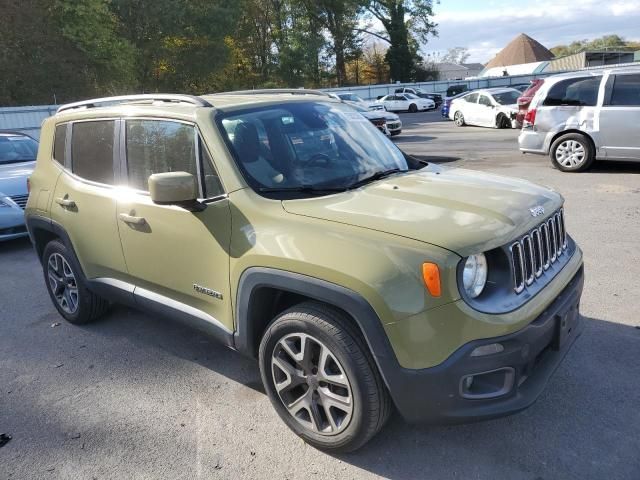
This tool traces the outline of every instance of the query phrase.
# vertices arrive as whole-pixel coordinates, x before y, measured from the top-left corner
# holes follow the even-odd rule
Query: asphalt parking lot
[[[291,433],[279,419],[261,388],[257,365],[180,324],[119,307],[95,324],[79,327],[63,323],[46,294],[40,266],[27,239],[0,245],[0,433],[12,434],[12,440],[0,449],[0,478],[16,479],[169,478],[257,478],[290,479],[330,478],[449,479],[640,479],[640,297],[638,293],[640,273],[640,164],[601,164],[587,174],[564,174],[551,168],[548,158],[522,155],[517,151],[517,131],[454,126],[433,112],[401,116],[406,127],[395,141],[408,152],[451,167],[462,167],[524,178],[556,188],[565,196],[567,229],[585,252],[586,282],[581,306],[586,328],[536,404],[516,416],[475,424],[450,427],[408,426],[396,415],[373,441],[358,452],[346,455],[329,455],[309,447]]]

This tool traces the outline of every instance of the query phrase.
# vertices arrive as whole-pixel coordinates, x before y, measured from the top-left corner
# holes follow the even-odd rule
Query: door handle
[[[129,215],[124,213],[120,213],[119,216],[120,220],[128,224],[138,225],[142,225],[146,223],[146,219],[144,217],[140,217]]]
[[[76,206],[76,202],[67,198],[63,198],[57,197],[56,199],[55,197],[55,202],[65,208],[75,208]]]

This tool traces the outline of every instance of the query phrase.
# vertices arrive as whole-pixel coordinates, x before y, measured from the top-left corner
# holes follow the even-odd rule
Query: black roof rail
[[[129,95],[108,97],[93,99],[66,104],[58,108],[57,113],[74,109],[85,108],[97,108],[104,105],[132,103],[137,102],[152,102],[157,101],[171,103],[185,103],[197,106],[208,107],[214,107],[209,102],[200,97],[180,94],[140,94],[138,95]]]
[[[266,89],[244,90],[224,92],[216,93],[212,95],[242,95],[265,94],[280,94],[303,95],[315,95],[328,97],[333,98],[328,93],[317,90],[298,88],[300,89],[288,88],[276,88],[272,89]]]

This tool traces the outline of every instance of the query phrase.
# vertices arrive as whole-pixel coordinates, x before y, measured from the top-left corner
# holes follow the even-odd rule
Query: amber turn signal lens
[[[441,285],[439,269],[438,265],[434,263],[424,262],[422,270],[423,274],[423,278],[428,291],[434,297],[441,297]]]

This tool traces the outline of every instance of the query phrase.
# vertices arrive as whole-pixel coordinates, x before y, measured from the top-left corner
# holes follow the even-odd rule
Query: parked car
[[[9,131],[0,131],[0,241],[3,241],[26,236],[27,232],[24,219],[24,209],[27,203],[28,193],[27,179],[34,170],[38,146],[38,142],[29,136],[19,132]]]
[[[446,92],[446,96],[445,99],[455,97],[470,90],[468,86],[465,84],[460,84],[456,85],[453,85],[447,88]]]
[[[587,170],[597,160],[621,160],[640,161],[640,66],[575,72],[547,77],[535,95],[524,118],[523,128],[519,137],[519,144],[521,152],[549,155],[554,166],[562,171],[575,172]]]
[[[449,113],[451,102],[456,99],[466,94],[466,92],[463,92],[453,97],[447,98],[444,101],[442,105],[441,112],[441,116],[447,119],[449,119]]]
[[[443,101],[441,94],[429,93],[425,92],[418,88],[412,87],[403,87],[395,90],[395,94],[411,93],[419,97],[433,100],[435,104],[435,108],[439,108]]]
[[[265,392],[285,425],[311,445],[334,452],[358,449],[382,428],[394,406],[409,421],[454,422],[478,420],[518,412],[534,402],[582,329],[579,306],[583,283],[582,252],[566,231],[562,195],[530,182],[430,164],[409,157],[349,107],[321,93],[280,89],[197,96],[159,94],[96,99],[63,106],[42,124],[40,148],[26,211],[27,226],[43,269],[47,292],[60,315],[72,324],[85,324],[102,316],[113,302],[196,324],[229,347],[257,360]],[[237,408],[249,410],[251,406],[229,397]]]
[[[533,79],[528,87],[517,100],[518,107],[518,111],[516,115],[516,127],[521,128],[523,124],[525,115],[528,110],[530,104],[535,94],[542,85],[544,83],[544,79]]]
[[[401,133],[402,129],[402,123],[400,118],[397,114],[383,110],[371,111],[363,107],[356,105],[350,105],[355,109],[372,122],[378,128],[384,133],[390,136],[395,136]]]
[[[478,90],[468,93],[452,101],[449,110],[449,118],[452,119],[457,126],[472,125],[499,128],[513,128],[517,111],[517,99],[520,95],[519,91],[509,88],[491,88]]]
[[[426,111],[435,109],[435,103],[433,100],[421,98],[413,94],[408,93],[404,94],[391,94],[383,97],[378,101],[387,111],[404,111],[414,113],[420,111]]]
[[[356,94],[348,92],[344,93],[338,93],[332,94],[337,96],[341,100],[354,105],[362,106],[370,110],[384,110],[384,107],[375,101],[366,101],[364,100]]]
[[[526,83],[520,84],[509,85],[508,88],[512,88],[517,90],[522,93],[523,92],[525,92],[531,85],[531,81],[530,83]]]

